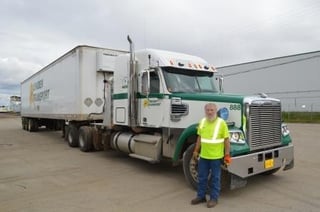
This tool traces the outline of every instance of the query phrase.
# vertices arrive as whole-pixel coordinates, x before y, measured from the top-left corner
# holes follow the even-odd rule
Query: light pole
[[[311,121],[312,123],[313,115],[313,103],[311,103],[310,108],[310,113]]]
[[[290,104],[288,104],[288,115],[287,113],[288,117],[287,115],[288,119],[288,123],[290,118],[290,116],[289,118],[290,110]]]

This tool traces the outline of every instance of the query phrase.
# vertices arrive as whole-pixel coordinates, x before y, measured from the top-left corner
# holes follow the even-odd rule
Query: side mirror
[[[216,78],[217,81],[218,79],[219,92],[222,93],[224,92],[223,85],[224,78],[223,75],[217,75]]]
[[[144,70],[141,72],[140,79],[140,91],[142,95],[149,96],[150,92],[150,71],[148,70]]]

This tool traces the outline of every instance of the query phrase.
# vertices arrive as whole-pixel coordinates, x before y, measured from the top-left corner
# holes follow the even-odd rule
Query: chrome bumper
[[[246,178],[252,176],[271,170],[283,167],[283,170],[287,170],[293,168],[294,164],[294,147],[291,143],[287,146],[277,148],[245,155],[240,156],[232,157],[232,162],[227,168],[229,172],[242,178]]]

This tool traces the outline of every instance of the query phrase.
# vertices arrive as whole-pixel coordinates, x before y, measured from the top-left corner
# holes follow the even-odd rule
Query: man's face
[[[217,108],[213,105],[207,105],[205,108],[205,110],[206,118],[210,121],[214,120],[216,118]]]

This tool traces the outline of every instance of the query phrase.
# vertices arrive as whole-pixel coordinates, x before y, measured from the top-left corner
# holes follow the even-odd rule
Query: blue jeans
[[[218,200],[220,193],[220,188],[221,168],[221,159],[217,159],[213,160],[208,159],[200,158],[198,162],[198,186],[197,197],[200,198],[205,198],[208,183],[208,179],[210,171],[211,169],[211,178],[209,182],[210,182],[210,200]]]

